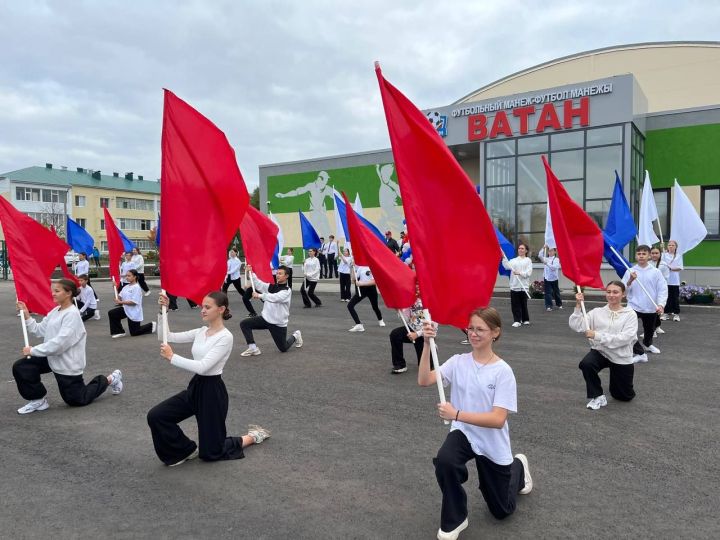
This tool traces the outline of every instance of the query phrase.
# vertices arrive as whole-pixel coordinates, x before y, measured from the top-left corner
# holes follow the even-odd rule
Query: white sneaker
[[[254,444],[258,444],[262,443],[266,439],[270,438],[271,434],[270,430],[257,425],[249,425],[248,435],[254,438]]]
[[[659,354],[661,353],[660,349],[653,345],[651,345],[647,347],[644,347],[645,351],[648,352],[655,354]]]
[[[99,311],[95,311],[94,316],[93,314],[93,319],[95,320],[99,320],[101,319],[101,315]]]
[[[660,316],[660,320],[665,321],[669,319],[669,315],[665,314],[663,314]]]
[[[438,529],[437,538],[439,540],[456,540],[461,532],[468,527],[468,519],[466,518],[459,526],[450,532],[446,532],[441,529]]]
[[[552,308],[546,308],[546,312],[551,312],[553,311]]]
[[[302,347],[304,342],[303,341],[302,337],[301,332],[300,330],[296,330],[293,334],[296,340],[295,346],[296,348],[300,348]]]
[[[250,347],[243,352],[242,351],[241,356],[246,357],[260,355],[261,353],[260,349],[257,347]]]
[[[144,294],[144,297],[146,297],[150,296],[151,292],[149,289],[148,292],[147,290]]]
[[[664,334],[667,332],[660,327],[659,326],[656,330],[656,334]]]
[[[521,323],[519,322],[514,322],[512,325],[512,327],[518,328],[516,327],[521,327]]]
[[[404,368],[393,368],[391,371],[392,374],[399,374],[404,373],[408,371],[408,368],[406,367],[402,367]]]
[[[607,405],[607,399],[603,394],[597,397],[590,400],[586,406],[589,409],[593,410],[597,410],[602,407]]]
[[[187,457],[173,464],[167,465],[170,467],[175,467],[180,465],[186,462],[187,461],[197,458],[199,455],[199,449],[197,446],[196,449]]]
[[[151,333],[156,333],[157,329],[157,323],[153,321],[151,323],[152,327],[151,329]]]
[[[111,338],[115,339],[125,337],[126,335],[126,333],[119,333],[121,334],[117,334],[111,335]]]
[[[634,355],[632,361],[634,363],[644,363],[648,362],[648,357],[645,353],[641,355]]]
[[[468,339],[465,339],[461,341],[460,344],[467,345],[471,344],[470,343]]]
[[[523,323],[521,324],[526,325],[530,325],[530,321],[523,321]]]
[[[382,319],[378,321],[378,325],[381,327],[385,327],[386,325],[386,324]]]
[[[25,405],[16,411],[20,414],[28,414],[37,411],[42,411],[48,409],[49,405],[46,397],[36,400],[31,400]]]
[[[675,314],[672,319],[673,321],[678,322],[680,321],[680,319],[679,315]]]
[[[112,379],[110,384],[111,392],[114,395],[120,394],[124,387],[122,380],[122,374],[120,370],[114,370],[111,375]]]
[[[361,324],[357,324],[348,330],[350,331],[348,332],[364,332],[365,330],[363,325]]]
[[[523,454],[520,453],[513,456],[522,462],[524,470],[524,481],[525,485],[524,488],[519,491],[519,495],[524,495],[528,494],[532,491],[533,487],[533,483],[531,475],[529,470],[529,466],[527,457]]]

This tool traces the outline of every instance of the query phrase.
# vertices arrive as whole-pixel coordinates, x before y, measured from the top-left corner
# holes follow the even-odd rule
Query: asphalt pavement
[[[145,413],[158,402],[185,388],[191,376],[161,359],[156,335],[111,340],[106,314],[113,297],[108,283],[98,283],[103,320],[88,322],[86,378],[122,369],[126,388],[118,397],[107,393],[86,408],[70,408],[61,401],[53,376],[44,376],[51,408],[22,417],[15,412],[24,402],[12,381],[11,364],[20,356],[22,333],[14,309],[13,283],[0,283],[0,348],[4,360],[0,382],[0,475],[1,481],[0,538],[110,538],[433,539],[439,526],[440,496],[431,461],[449,430],[436,416],[437,389],[417,387],[414,351],[407,344],[408,373],[391,376],[389,332],[401,324],[393,312],[383,307],[387,328],[378,327],[366,302],[357,306],[367,332],[349,333],[352,321],[333,284],[319,286],[323,308],[303,309],[298,291],[294,292],[289,330],[301,329],[306,345],[284,354],[277,351],[267,331],[255,334],[263,355],[241,358],[244,342],[238,326],[245,313],[237,293],[230,294],[234,317],[227,323],[235,337],[234,351],[222,374],[230,394],[229,434],[245,433],[250,422],[272,429],[272,438],[248,449],[244,460],[210,463],[195,460],[174,468],[165,467],[154,454]],[[546,313],[541,299],[530,301],[531,326],[512,329],[508,298],[495,299],[506,326],[495,351],[513,367],[518,384],[518,414],[510,416],[512,451],[527,454],[535,486],[531,494],[520,497],[516,513],[502,522],[494,519],[483,504],[473,463],[467,484],[470,525],[460,538],[718,538],[720,428],[719,309],[684,307],[681,322],[663,322],[666,333],[655,341],[662,352],[635,369],[636,400],[625,404],[609,398],[608,406],[598,411],[587,411],[583,379],[577,365],[587,350],[587,341],[567,327],[571,307]],[[438,340],[441,360],[469,349],[458,329],[442,327]],[[181,300],[180,310],[169,315],[172,330],[199,327],[200,315]],[[156,314],[155,296],[146,299],[146,321]],[[197,434],[194,419],[181,425],[192,438]],[[175,351],[189,355],[189,345],[177,345]]]

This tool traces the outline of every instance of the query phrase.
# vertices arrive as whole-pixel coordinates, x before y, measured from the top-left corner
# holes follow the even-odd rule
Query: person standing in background
[[[329,236],[329,241],[327,245],[327,264],[328,270],[327,277],[329,278],[338,277],[338,267],[337,256],[339,251],[338,244],[335,240],[334,234]]]
[[[320,237],[321,245],[317,255],[320,266],[320,272],[319,279],[323,279],[328,276],[327,253],[327,244],[325,241],[324,237]]]
[[[538,254],[539,259],[544,265],[543,275],[544,281],[544,298],[546,311],[552,311],[552,303],[554,299],[557,309],[563,309],[559,286],[559,280],[560,262],[557,256],[557,252],[556,248],[549,248],[546,244]]]

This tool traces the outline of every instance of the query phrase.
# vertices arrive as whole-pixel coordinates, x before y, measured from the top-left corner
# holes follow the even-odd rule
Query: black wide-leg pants
[[[199,457],[206,461],[240,459],[244,457],[241,437],[227,437],[225,422],[227,415],[229,400],[226,388],[220,375],[204,376],[196,374],[191,380],[187,389],[158,404],[147,413],[147,421],[150,428],[156,453],[161,461],[167,465],[172,465],[186,458],[199,447]],[[177,424],[192,416],[196,417],[198,428],[198,444],[188,438]]]
[[[376,316],[378,321],[382,320],[382,314],[378,305],[378,291],[375,285],[366,286],[358,287],[355,294],[347,305],[347,307],[355,324],[361,324],[360,319],[354,307],[365,298],[369,299],[372,308]]]
[[[586,384],[587,398],[592,399],[604,394],[602,387],[599,372],[607,368],[610,370],[609,392],[612,397],[618,400],[625,401],[631,401],[636,395],[633,387],[634,371],[634,364],[623,365],[614,363],[609,360],[597,350],[591,349],[581,361],[578,367],[582,371]]]
[[[20,395],[27,400],[36,400],[41,399],[48,393],[41,380],[41,375],[52,372],[47,357],[33,357],[27,358],[23,357],[13,364],[12,372]],[[53,373],[57,382],[61,397],[65,403],[71,406],[86,406],[103,394],[109,385],[106,376],[101,375],[95,376],[86,386],[82,375],[76,375],[72,376]]]
[[[297,340],[294,336],[287,338],[287,327],[282,327],[268,322],[261,316],[255,316],[244,319],[240,324],[240,327],[247,344],[249,345],[255,343],[253,334],[253,330],[269,330],[270,334],[278,349],[282,352],[287,352]]]
[[[498,519],[504,519],[516,510],[516,498],[519,491],[525,487],[523,463],[516,457],[510,465],[498,465],[486,457],[476,455],[464,433],[459,430],[454,430],[449,433],[433,462],[435,466],[436,478],[442,492],[441,529],[448,532],[458,527],[467,518],[467,496],[462,486],[468,479],[467,461],[475,459],[479,480],[479,488],[492,515]]]

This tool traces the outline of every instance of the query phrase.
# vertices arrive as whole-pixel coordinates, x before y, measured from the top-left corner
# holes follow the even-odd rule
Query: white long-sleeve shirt
[[[252,278],[255,290],[260,293],[260,297],[264,302],[263,308],[261,314],[262,318],[269,323],[281,327],[286,327],[288,324],[292,292],[286,285],[282,286],[275,284],[270,285],[258,279],[256,275],[252,272]]]
[[[320,263],[318,257],[308,257],[305,261],[303,266],[305,279],[309,281],[318,281],[320,276]]]
[[[292,267],[294,263],[294,256],[292,255],[286,255],[282,257],[280,257],[280,261],[282,265],[292,268]]]
[[[668,291],[667,284],[660,271],[652,265],[649,264],[642,268],[638,265],[633,266],[631,270],[627,270],[621,281],[627,285],[626,293],[628,306],[637,312],[646,313],[654,313],[656,309],[653,303],[637,281],[640,280],[649,294],[658,306],[663,306],[667,303]],[[637,273],[638,278],[628,285],[631,271]]]
[[[133,301],[136,305],[123,305],[125,313],[129,319],[138,322],[142,322],[144,317],[143,312],[143,291],[137,283],[126,285],[120,292],[118,297],[122,300],[128,300]]]
[[[559,258],[555,255],[556,256],[549,256],[545,257],[541,251],[538,255],[538,257],[543,264],[544,264],[543,275],[544,280],[549,281],[557,281],[559,278],[559,271],[561,267]]]
[[[47,357],[49,366],[53,372],[63,375],[75,376],[83,373],[86,363],[85,349],[86,343],[86,330],[78,310],[74,304],[60,311],[59,306],[50,311],[39,324],[32,317],[25,321],[28,331],[34,335],[43,339],[43,343],[32,347],[30,354],[36,357]]]
[[[338,273],[349,274],[351,273],[351,267],[353,263],[353,259],[351,256],[345,257],[344,255],[340,255],[340,262],[338,266]]]
[[[81,260],[76,263],[75,270],[75,276],[79,276],[90,273],[89,272],[89,267],[90,269],[89,261],[85,260]]]
[[[208,327],[203,327],[184,332],[168,332],[168,342],[177,343],[185,343],[192,342],[192,359],[186,358],[174,353],[171,359],[171,364],[194,373],[205,376],[220,375],[233,349],[233,334],[226,328],[211,336],[207,335]]]
[[[680,273],[683,269],[683,261],[682,256],[677,256],[668,252],[662,253],[661,261],[667,265],[669,272],[667,279],[668,285],[680,286]]]
[[[78,300],[83,303],[80,313],[82,314],[89,308],[93,309],[97,309],[97,300],[95,297],[94,291],[90,285],[86,285],[85,287],[81,287],[79,293]]]
[[[589,328],[595,331],[595,337],[591,340],[591,348],[597,350],[613,363],[623,365],[632,364],[633,352],[633,345],[637,339],[638,318],[634,310],[627,305],[618,311],[613,311],[607,305],[591,310],[587,315]],[[585,325],[581,309],[576,307],[569,319],[569,325],[572,330],[581,333],[585,333]]]
[[[230,257],[227,261],[227,273],[230,277],[230,281],[234,281],[240,278],[241,262],[237,257]]]
[[[530,280],[532,273],[532,260],[528,257],[516,257],[509,260],[503,257],[502,261],[503,267],[514,272],[519,272],[519,276],[511,272],[510,281],[510,290],[517,291],[529,290]]]
[[[144,274],[144,259],[142,255],[139,254],[131,256],[131,260],[135,265],[135,269],[136,269],[138,273],[140,273]]]

